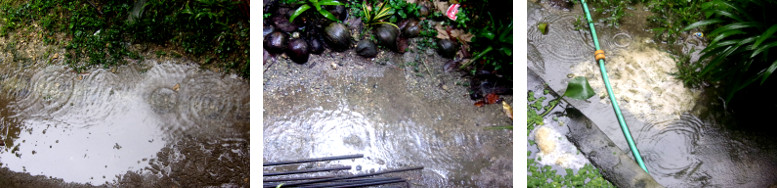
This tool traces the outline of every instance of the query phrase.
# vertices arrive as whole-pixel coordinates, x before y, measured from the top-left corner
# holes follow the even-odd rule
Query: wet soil
[[[684,88],[681,82],[672,76],[674,62],[668,54],[661,51],[658,43],[652,40],[644,25],[626,24],[620,28],[610,28],[600,23],[595,23],[599,40],[608,55],[606,65],[614,91],[632,135],[651,175],[659,183],[668,187],[690,187],[709,186],[732,187],[765,187],[775,183],[774,169],[777,169],[774,140],[740,133],[725,128],[726,114],[721,101],[713,96],[707,96],[704,91]],[[567,80],[574,76],[586,76],[598,95],[585,101],[570,100],[571,105],[578,109],[607,135],[622,151],[631,155],[609,101],[601,86],[594,86],[602,80],[597,65],[593,63],[592,56],[594,49],[588,29],[579,30],[573,26],[577,16],[584,15],[578,5],[568,12],[551,8],[546,5],[529,3],[528,43],[529,49],[528,69],[540,76],[556,93],[563,93]],[[685,37],[677,47],[686,52],[703,47],[703,41]],[[638,8],[629,12],[644,16],[624,17],[624,23],[641,23],[646,12]],[[548,22],[551,26],[547,35],[542,34],[535,28],[538,22]]]
[[[183,57],[156,57],[152,48],[145,48],[143,60],[127,59],[128,64],[106,68],[93,68],[78,74],[64,65],[64,49],[54,43],[50,45],[43,42],[39,36],[25,32],[16,32],[0,39],[5,48],[0,50],[0,132],[0,187],[63,187],[126,186],[197,187],[208,186],[239,187],[249,185],[249,82],[236,75],[219,73],[199,68],[198,63]],[[144,45],[130,45],[140,48]]]
[[[371,59],[360,57],[352,50],[339,53],[327,51],[320,55],[312,55],[306,64],[297,64],[280,56],[265,56],[265,70],[263,78],[264,161],[275,161],[363,153],[364,159],[328,163],[323,166],[342,165],[360,166],[348,172],[354,174],[410,166],[425,166],[421,172],[410,172],[400,175],[410,180],[413,187],[499,187],[512,185],[512,131],[488,127],[512,125],[511,121],[504,113],[499,105],[474,106],[466,87],[461,85],[470,81],[457,72],[444,72],[444,64],[448,59],[441,58],[431,49],[416,49],[411,45],[410,52],[399,54],[381,49],[377,57]],[[512,103],[511,96],[503,96],[507,102]],[[275,171],[277,168],[265,168],[264,171]]]

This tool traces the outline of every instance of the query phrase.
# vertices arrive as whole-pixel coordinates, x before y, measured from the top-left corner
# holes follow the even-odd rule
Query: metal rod
[[[311,184],[317,183],[326,182],[337,180],[349,179],[379,175],[383,174],[400,172],[416,170],[421,170],[425,167],[412,167],[408,168],[405,168],[392,170],[388,170],[380,172],[370,173],[358,175],[347,176],[330,178],[324,179],[314,180],[303,182],[298,182],[294,183],[284,184],[284,186],[293,186]]]
[[[264,167],[271,166],[279,165],[294,164],[302,163],[315,162],[324,161],[339,160],[346,159],[361,158],[364,156],[361,154],[357,154],[353,155],[349,155],[339,156],[327,157],[317,158],[305,159],[293,161],[270,162],[262,164]]]
[[[284,175],[293,174],[310,173],[315,172],[330,171],[343,170],[347,170],[351,169],[351,166],[345,166],[341,167],[334,167],[326,168],[314,169],[298,170],[294,171],[278,172],[265,172],[264,171],[263,176],[271,176]]]
[[[387,184],[394,183],[398,183],[405,182],[405,180],[401,179],[394,179],[390,180],[375,181],[365,182],[351,183],[340,185],[328,185],[323,187],[332,188],[346,188],[357,187],[370,186]],[[315,187],[318,188],[320,187]]]
[[[336,176],[327,175],[329,176],[319,176],[307,177],[289,178],[280,178],[268,179],[264,179],[263,182],[271,182],[290,181],[296,181],[305,180],[320,179],[331,178]]]

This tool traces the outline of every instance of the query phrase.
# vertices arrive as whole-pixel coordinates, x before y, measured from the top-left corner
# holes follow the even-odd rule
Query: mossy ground
[[[235,73],[245,78],[249,78],[249,48],[248,5],[246,1],[217,0],[207,0],[189,1],[177,0],[161,2],[157,1],[110,1],[104,0],[90,1],[37,0],[28,2],[3,0],[0,4],[0,36],[7,38],[26,38],[42,41],[46,44],[64,48],[64,62],[77,72],[99,66],[106,68],[126,63],[128,59],[157,58],[165,56],[189,59],[199,63],[204,68],[219,71]]]

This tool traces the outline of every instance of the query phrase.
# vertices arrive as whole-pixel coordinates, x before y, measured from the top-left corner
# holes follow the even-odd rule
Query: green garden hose
[[[605,60],[604,51],[600,49],[596,33],[594,26],[594,23],[590,14],[585,0],[581,0],[582,7],[585,12],[595,47],[596,51],[595,53],[595,57],[598,62],[605,85],[607,91],[614,110],[624,135],[634,157],[639,166],[646,172],[648,171],[634,142],[632,138],[629,130],[624,119],[610,84],[606,71],[605,66]]]

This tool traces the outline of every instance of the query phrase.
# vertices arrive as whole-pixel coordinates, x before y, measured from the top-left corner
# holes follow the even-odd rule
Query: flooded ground
[[[407,178],[413,187],[500,187],[512,185],[512,131],[501,129],[488,129],[488,127],[511,125],[511,120],[502,112],[501,105],[474,106],[465,87],[459,85],[470,82],[459,73],[443,73],[443,64],[448,60],[440,58],[433,50],[418,50],[401,54],[382,52],[374,59],[365,59],[350,50],[342,53],[325,53],[321,56],[312,54],[307,64],[297,64],[280,57],[266,57],[263,96],[264,136],[263,161],[275,161],[352,154],[364,154],[364,159],[330,162],[326,166],[349,165],[356,167],[349,172],[354,174],[402,167],[423,166],[422,172],[410,172],[400,176]],[[278,171],[277,167],[263,169],[265,171]],[[505,100],[513,102],[508,95]]]
[[[240,186],[249,184],[249,82],[237,76],[200,70],[196,64],[181,58],[164,60],[148,59],[140,61],[130,60],[129,64],[106,69],[93,69],[77,74],[63,64],[61,51],[39,43],[27,42],[28,44],[5,49],[0,58],[0,82],[2,89],[0,96],[0,165],[2,169],[0,186],[27,186],[32,185],[49,186],[122,185],[151,186]],[[2,42],[7,45],[13,38],[6,38]],[[34,45],[46,47],[38,49]]]
[[[598,37],[607,54],[607,68],[613,88],[632,134],[651,175],[659,183],[668,187],[699,187],[704,186],[727,187],[765,187],[777,183],[777,176],[773,173],[777,166],[777,150],[774,139],[766,139],[726,129],[720,122],[727,122],[720,99],[705,96],[703,91],[684,88],[681,82],[670,75],[675,70],[675,63],[669,54],[660,50],[645,32],[645,25],[629,24],[616,30],[597,23]],[[528,44],[528,70],[539,75],[556,93],[562,93],[569,79],[574,76],[585,76],[597,92],[596,96],[585,101],[569,100],[571,104],[589,118],[624,152],[630,151],[628,147],[603,87],[597,63],[593,63],[593,46],[588,29],[584,27],[580,30],[575,28],[576,19],[584,14],[578,5],[571,11],[558,10],[545,5],[528,3]],[[680,39],[683,51],[703,48],[697,38]],[[630,17],[625,17],[623,23],[641,23],[646,13],[637,7]],[[541,34],[535,25],[540,22],[549,22],[548,35]]]

